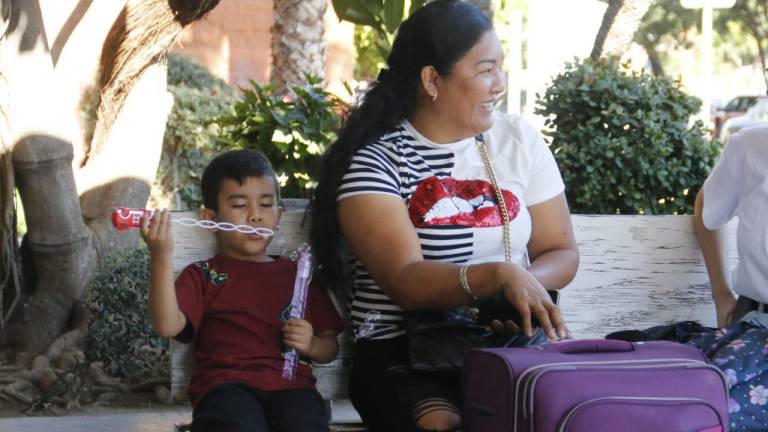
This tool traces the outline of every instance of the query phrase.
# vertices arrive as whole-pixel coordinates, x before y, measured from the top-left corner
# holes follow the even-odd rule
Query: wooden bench
[[[685,320],[697,320],[709,326],[715,325],[715,313],[710,294],[707,273],[696,241],[692,216],[661,216],[573,215],[572,219],[580,252],[581,260],[577,277],[562,293],[560,303],[566,322],[576,338],[601,338],[614,330],[638,329]],[[350,361],[350,343],[348,333],[343,333],[339,357],[328,365],[316,365],[314,369],[320,393],[330,402],[333,421],[346,422],[360,421],[355,412],[340,415],[334,407],[334,401],[348,399],[347,384]],[[189,263],[210,257],[215,253],[215,238],[206,230],[175,225],[174,271],[178,274]],[[285,200],[286,211],[281,222],[281,229],[269,247],[269,254],[287,255],[307,239],[307,224],[302,225],[306,200]],[[189,346],[172,342],[171,355],[172,368],[171,393],[174,400],[185,400],[191,365],[193,360]],[[732,267],[736,260],[733,223],[729,227]],[[197,217],[192,213],[177,213],[173,217]],[[343,314],[347,309],[334,297],[339,311]]]

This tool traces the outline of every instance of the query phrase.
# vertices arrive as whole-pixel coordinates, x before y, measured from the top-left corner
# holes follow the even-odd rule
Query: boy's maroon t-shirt
[[[297,263],[283,258],[261,263],[237,260],[218,255],[208,260],[196,263],[186,267],[176,280],[176,293],[180,309],[188,319],[188,326],[175,338],[181,342],[194,342],[194,353],[196,360],[189,389],[189,397],[194,407],[214,386],[228,382],[243,382],[265,391],[314,387],[315,380],[310,365],[303,361],[298,366],[296,378],[291,381],[282,378],[284,344],[282,328],[289,315]],[[324,288],[310,283],[304,319],[311,323],[316,334],[331,330],[338,335],[343,329],[343,322]]]

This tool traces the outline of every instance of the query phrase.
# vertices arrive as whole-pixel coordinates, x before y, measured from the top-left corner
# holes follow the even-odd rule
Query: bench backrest
[[[580,253],[580,264],[576,279],[562,291],[560,305],[567,324],[577,338],[603,337],[610,332],[629,329],[639,329],[686,320],[696,320],[710,327],[716,325],[716,315],[710,292],[709,281],[702,255],[696,240],[693,215],[675,215],[644,216],[638,215],[573,215],[572,219]],[[734,223],[727,225],[730,254],[730,268],[734,268],[737,260]]]
[[[579,271],[574,281],[562,292],[560,303],[567,325],[576,338],[602,337],[613,331],[643,328],[685,320],[697,320],[709,326],[715,325],[715,314],[710,295],[707,273],[696,241],[692,216],[609,216],[573,215],[572,219],[581,257]],[[213,256],[216,248],[214,235],[207,230],[173,224],[175,244],[173,258],[176,275],[190,263]],[[319,391],[326,400],[348,399],[347,380],[351,355],[349,334],[342,334],[339,358],[327,365],[317,365],[314,369]],[[268,250],[271,255],[287,255],[307,240],[308,226],[303,222],[306,200],[284,200],[286,209],[278,232]],[[193,359],[189,346],[171,341],[171,391],[173,399],[185,399]],[[735,242],[731,241],[731,266],[736,262]],[[193,213],[174,213],[174,218],[198,216]],[[347,309],[334,297],[338,309],[343,316]],[[728,226],[730,240],[734,239],[735,223]]]

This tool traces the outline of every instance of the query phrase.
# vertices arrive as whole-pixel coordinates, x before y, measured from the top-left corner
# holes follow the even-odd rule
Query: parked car
[[[730,100],[725,106],[714,113],[714,127],[713,136],[720,136],[722,132],[721,129],[724,123],[731,118],[744,115],[747,111],[759,101],[763,99],[768,99],[766,96],[738,96]]]
[[[757,103],[748,110],[746,114],[728,119],[723,124],[719,135],[721,142],[725,143],[732,135],[741,129],[752,126],[763,124],[768,124],[768,98],[761,98]]]

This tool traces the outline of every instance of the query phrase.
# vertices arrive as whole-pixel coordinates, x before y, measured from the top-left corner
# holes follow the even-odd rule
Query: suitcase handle
[[[563,354],[580,354],[604,352],[624,352],[633,351],[634,347],[632,343],[620,340],[585,339],[580,340],[571,340],[555,343],[550,345],[559,352]]]

